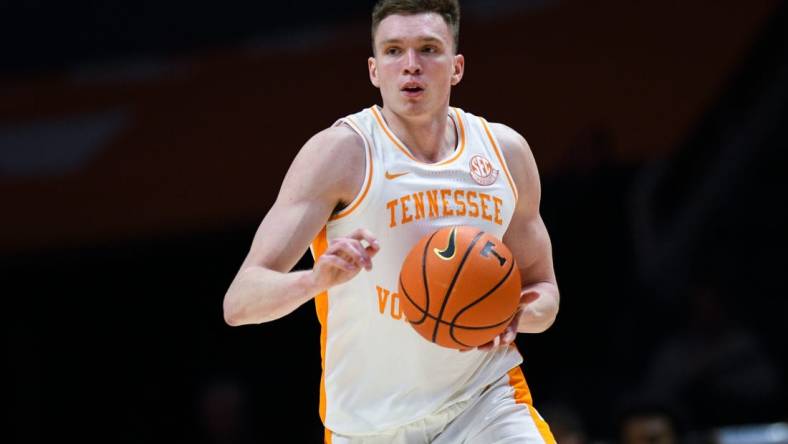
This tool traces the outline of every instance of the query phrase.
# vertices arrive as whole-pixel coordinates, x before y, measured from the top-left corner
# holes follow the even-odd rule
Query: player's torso
[[[370,230],[380,241],[380,250],[374,259],[372,272],[363,271],[349,282],[331,289],[323,302],[327,305],[322,321],[325,335],[324,364],[326,425],[340,433],[365,433],[401,425],[433,412],[442,406],[471,395],[473,391],[498,378],[522,359],[514,347],[491,353],[474,352],[462,353],[431,344],[413,331],[403,316],[397,286],[400,265],[412,246],[423,236],[443,226],[472,225],[502,238],[510,222],[516,201],[516,192],[501,152],[486,123],[476,116],[451,107],[450,114],[458,133],[456,151],[445,160],[431,165],[417,161],[386,124],[379,109],[374,107],[340,120],[363,136],[366,142],[367,160],[364,185],[355,200],[328,222],[324,235],[327,240],[347,235],[360,226]]]

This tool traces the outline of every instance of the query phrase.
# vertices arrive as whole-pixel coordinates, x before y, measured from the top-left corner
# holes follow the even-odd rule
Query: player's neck
[[[437,114],[413,118],[399,115],[383,107],[382,112],[388,126],[407,147],[417,160],[428,163],[436,163],[451,155],[457,145],[458,134],[452,119],[448,115],[448,106]]]

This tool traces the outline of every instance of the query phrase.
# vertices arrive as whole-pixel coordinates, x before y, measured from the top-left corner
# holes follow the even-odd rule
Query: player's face
[[[461,80],[464,68],[463,55],[454,55],[454,43],[449,26],[441,16],[435,13],[425,13],[410,15],[390,15],[380,22],[374,37],[375,55],[369,59],[369,69],[371,82],[381,90],[384,107],[388,107],[398,114],[414,116],[437,112],[448,106],[451,87]]]

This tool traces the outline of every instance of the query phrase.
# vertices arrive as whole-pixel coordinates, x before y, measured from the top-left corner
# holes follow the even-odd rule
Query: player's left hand
[[[539,293],[532,291],[526,291],[522,293],[518,308],[513,317],[512,320],[503,332],[492,340],[475,348],[461,349],[460,352],[466,352],[472,350],[488,351],[499,346],[507,346],[513,342],[517,336],[519,323],[522,313],[528,305],[539,297]]]

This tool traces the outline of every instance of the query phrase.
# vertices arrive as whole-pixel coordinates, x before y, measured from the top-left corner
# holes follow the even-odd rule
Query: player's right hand
[[[373,234],[366,229],[358,228],[349,235],[331,240],[327,249],[318,259],[312,270],[312,277],[316,287],[322,291],[334,286],[348,281],[363,269],[372,270],[372,259],[380,248],[377,240]]]

